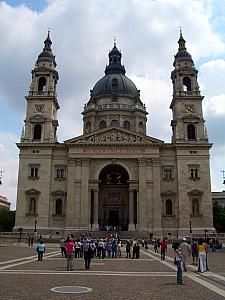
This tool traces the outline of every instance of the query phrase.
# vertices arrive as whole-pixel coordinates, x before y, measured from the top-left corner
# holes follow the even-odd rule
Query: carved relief
[[[86,138],[84,136],[83,139],[79,142],[92,143],[145,143],[148,141],[143,137],[132,134],[122,133],[114,130],[112,131],[96,135],[91,136]]]

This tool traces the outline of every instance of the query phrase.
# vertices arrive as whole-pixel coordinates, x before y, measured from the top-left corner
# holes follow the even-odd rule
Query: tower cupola
[[[109,52],[109,64],[110,65],[106,66],[105,73],[106,75],[111,74],[121,74],[125,75],[125,71],[126,73],[124,66],[121,65],[121,59],[122,55],[120,51],[118,49],[116,45],[115,39],[114,41],[114,45],[113,49]]]
[[[49,60],[53,61],[55,68],[56,66],[55,57],[52,52],[51,46],[52,42],[50,38],[50,31],[48,31],[48,33],[47,37],[44,42],[44,46],[43,50],[39,55],[37,61],[37,63],[44,60]]]

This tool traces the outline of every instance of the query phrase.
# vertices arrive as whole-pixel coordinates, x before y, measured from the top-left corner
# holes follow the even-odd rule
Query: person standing
[[[64,256],[66,259],[66,251],[65,240],[63,237],[60,241],[60,246],[62,258]]]
[[[45,251],[45,245],[43,241],[44,240],[41,240],[37,247],[38,259],[38,261],[42,261],[43,259],[43,255]]]
[[[191,249],[192,253],[193,265],[198,265],[198,243],[194,237],[192,240]]]
[[[198,243],[198,247],[199,261],[199,268],[201,273],[205,272],[207,270],[206,259],[207,247],[205,243],[203,243],[203,239],[201,238],[200,238]]]
[[[83,247],[83,254],[85,265],[85,269],[90,269],[91,261],[92,258],[94,253],[95,247],[94,243],[92,242],[94,241],[84,240]]]
[[[183,285],[184,285],[183,277],[182,266],[181,267],[182,258],[181,251],[179,247],[180,245],[180,243],[176,241],[174,244],[174,262],[177,267],[177,283]]]
[[[187,267],[191,253],[191,246],[187,243],[187,239],[183,237],[182,242],[180,246],[182,258],[183,265],[183,269],[186,273],[187,271]]]
[[[160,244],[161,252],[161,261],[164,260],[165,260],[165,255],[167,248],[167,242],[165,237],[164,237]]]
[[[131,244],[130,240],[127,240],[126,247],[126,254],[127,256],[125,257],[130,258],[131,258]]]
[[[66,246],[67,263],[67,271],[73,271],[73,267],[74,251],[74,246],[75,246],[73,242],[72,238],[68,238],[70,239],[66,242],[65,246]]]

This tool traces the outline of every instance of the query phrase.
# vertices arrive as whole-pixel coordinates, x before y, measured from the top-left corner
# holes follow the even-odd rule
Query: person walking
[[[184,237],[182,240],[182,242],[180,246],[182,258],[183,268],[184,272],[187,272],[187,266],[189,262],[189,260],[191,253],[191,246],[187,243],[187,239]]]
[[[43,255],[45,251],[46,250],[45,245],[43,241],[44,240],[41,240],[37,247],[38,259],[38,261],[42,261],[43,259]]]
[[[165,254],[167,250],[167,242],[165,237],[164,237],[160,244],[161,252],[161,261],[164,260],[165,260]]]
[[[182,263],[182,257],[180,247],[179,249],[180,244],[177,240],[174,244],[174,262],[177,267],[177,283],[183,285],[185,284],[183,280],[183,275],[181,261]]]
[[[203,243],[203,240],[204,239],[200,238],[198,244],[199,263],[199,269],[202,274],[203,272],[207,271],[206,257],[207,251],[207,247],[205,243]]]
[[[74,246],[75,246],[73,242],[72,238],[68,238],[70,239],[66,242],[65,246],[66,244],[66,248],[67,262],[67,271],[73,271],[73,267],[74,251]]]

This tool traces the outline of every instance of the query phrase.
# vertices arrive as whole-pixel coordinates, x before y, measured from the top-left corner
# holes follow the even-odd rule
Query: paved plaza
[[[66,259],[61,257],[60,249],[58,244],[50,244],[46,243],[47,250],[42,262],[37,261],[36,250],[36,245],[30,248],[27,244],[0,240],[0,280],[1,300],[20,299],[111,299],[165,299],[193,299],[215,300],[225,298],[225,250],[221,249],[214,253],[209,250],[208,258],[210,271],[202,274],[198,273],[196,267],[190,265],[189,270],[184,276],[185,282],[185,286],[177,285],[176,280],[176,267],[173,263],[173,252],[170,245],[165,262],[161,262],[159,255],[154,253],[152,245],[148,250],[141,250],[141,255],[140,259],[128,259],[123,251],[122,258],[112,259],[99,259],[97,258],[92,260],[91,270],[84,270],[84,262],[82,258],[74,259],[74,271],[66,271]],[[84,287],[88,288],[87,292],[81,293],[59,293],[50,290],[61,286],[68,287],[70,292],[73,287]]]

